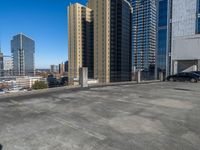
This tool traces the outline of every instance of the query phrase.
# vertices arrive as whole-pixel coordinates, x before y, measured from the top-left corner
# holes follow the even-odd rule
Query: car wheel
[[[194,83],[198,81],[194,78],[191,78],[190,82]]]
[[[174,78],[172,77],[170,77],[169,80],[170,82],[174,82]]]

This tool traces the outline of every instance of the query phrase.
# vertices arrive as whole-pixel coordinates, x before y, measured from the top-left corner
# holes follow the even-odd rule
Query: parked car
[[[49,88],[58,87],[60,86],[59,80],[58,80],[54,77],[50,76],[47,78],[48,86]]]
[[[175,81],[189,81],[195,83],[193,82],[197,82],[200,81],[200,75],[192,72],[181,72],[183,73],[174,74],[176,75],[171,75],[167,77],[167,81],[172,81],[170,82]]]
[[[62,77],[60,80],[60,84],[61,86],[65,86],[68,85],[68,77]]]
[[[190,73],[194,73],[200,75],[200,71],[193,71]]]

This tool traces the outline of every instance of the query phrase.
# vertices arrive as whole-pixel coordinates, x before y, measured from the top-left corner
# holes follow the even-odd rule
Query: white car
[[[0,90],[0,94],[5,94],[5,91],[1,89]]]

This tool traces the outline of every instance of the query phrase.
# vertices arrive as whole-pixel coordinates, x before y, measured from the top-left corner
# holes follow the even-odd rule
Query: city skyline
[[[17,34],[22,33],[34,39],[36,48],[35,47],[36,52],[35,57],[36,68],[49,68],[51,64],[58,64],[64,62],[68,59],[68,49],[67,16],[67,7],[70,3],[74,3],[76,2],[84,4],[86,3],[86,0],[61,0],[57,1],[53,0],[40,0],[39,2],[34,0],[1,0],[0,10],[1,8],[0,21],[1,24],[0,29],[0,37],[1,49],[4,55],[11,55],[11,50],[10,43],[13,36]]]

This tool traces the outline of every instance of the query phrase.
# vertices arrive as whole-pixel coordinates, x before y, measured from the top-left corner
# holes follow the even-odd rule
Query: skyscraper
[[[131,61],[131,31],[132,25],[131,21],[132,13],[132,8],[130,3],[126,0],[111,0],[110,7],[110,58],[110,80],[111,82],[130,81],[131,79],[131,66],[132,68]]]
[[[94,74],[93,69],[94,71],[94,65],[93,60],[94,62],[93,56],[94,52],[93,54],[94,48],[93,43],[93,13],[92,9],[88,8],[87,7],[77,3],[74,4],[69,6],[68,9],[68,38],[69,36],[68,51],[69,64],[68,73],[69,81],[70,85],[72,83],[74,79],[79,78],[79,69],[82,67],[88,67],[88,76],[89,78],[93,78]]]
[[[50,72],[53,73],[59,73],[59,66],[57,65],[50,65]]]
[[[156,55],[156,76],[157,74],[157,77],[159,72],[163,72],[165,76],[168,76],[170,74],[171,62],[171,14],[172,16],[171,10],[172,6],[171,8],[172,1],[170,0],[158,0],[157,3],[157,36]]]
[[[132,60],[133,62],[133,66],[137,69],[147,72],[154,72],[155,63],[155,59],[156,39],[156,0],[132,0],[133,13],[132,20],[132,48],[133,56]]]
[[[92,9],[93,10],[94,18],[94,78],[99,80],[99,82],[110,82],[110,0],[88,0],[88,7]]]
[[[34,76],[35,74],[35,65],[34,61],[35,45],[35,41],[30,38],[22,34],[17,34],[19,35],[14,36],[12,40],[11,41],[11,50],[13,58],[13,74],[17,76]]]
[[[68,72],[68,61],[65,61],[65,65],[64,63],[65,67],[65,72]]]
[[[62,75],[64,74],[65,70],[65,66],[63,62],[60,64],[59,65],[59,74]]]
[[[94,77],[100,81],[98,82],[112,82],[127,81],[131,80],[131,24],[132,8],[130,3],[126,0],[88,0],[88,7],[92,9],[94,13]]]

